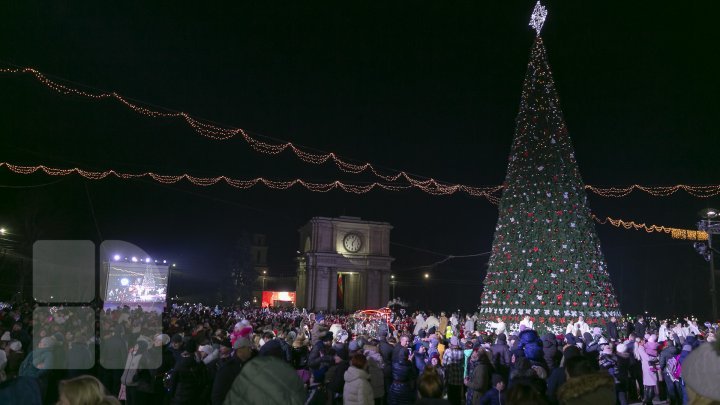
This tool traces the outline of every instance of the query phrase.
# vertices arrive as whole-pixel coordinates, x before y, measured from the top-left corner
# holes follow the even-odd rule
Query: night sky
[[[253,136],[268,142],[292,141],[310,151],[331,151],[355,163],[370,162],[392,174],[397,169],[444,181],[479,186],[503,183],[530,48],[535,34],[527,25],[534,2],[218,2],[211,4],[158,1],[88,2],[23,1],[0,8],[0,67],[33,67],[64,83],[92,91],[114,91],[154,108],[184,111],[217,124],[247,129]],[[120,239],[135,243],[157,257],[166,257],[182,265],[182,277],[210,296],[226,270],[225,261],[242,229],[268,235],[271,275],[293,274],[299,228],[312,217],[347,215],[391,223],[397,294],[420,307],[475,309],[488,256],[448,261],[432,269],[426,283],[419,268],[445,258],[422,250],[457,255],[489,252],[497,216],[497,208],[486,200],[462,195],[434,196],[418,191],[374,191],[361,196],[335,191],[324,194],[303,190],[275,191],[260,186],[242,192],[225,185],[202,188],[185,183],[167,186],[144,180],[87,181],[78,177],[20,176],[0,168],[0,224],[19,231],[29,221],[47,239]],[[716,118],[718,109],[717,28],[710,5],[630,6],[624,2],[548,2],[549,16],[542,34],[584,182],[595,185],[720,184]],[[342,181],[360,184],[375,180],[373,176],[344,174],[331,165],[307,165],[288,152],[275,157],[255,152],[240,138],[218,142],[198,135],[179,119],[152,119],[135,113],[113,100],[97,101],[54,93],[28,75],[0,75],[0,160],[20,164],[210,176],[223,175],[244,179],[260,176],[275,180]],[[655,234],[596,225],[623,311],[636,314],[646,310],[662,315],[677,313],[709,314],[708,265],[687,242]],[[637,192],[626,198],[612,199],[590,194],[591,209],[598,215],[693,229],[699,209],[720,205],[720,198],[700,199],[681,193],[662,199]]]

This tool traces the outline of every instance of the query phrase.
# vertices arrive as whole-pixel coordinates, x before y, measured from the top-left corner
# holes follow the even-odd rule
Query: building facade
[[[340,310],[353,311],[368,308],[380,308],[386,306],[389,299],[390,275],[392,259],[389,252],[391,224],[384,222],[365,221],[357,217],[342,216],[338,218],[315,217],[299,230],[300,236],[300,255],[297,260],[297,283],[296,292],[297,306],[318,311],[323,310],[329,311]]]

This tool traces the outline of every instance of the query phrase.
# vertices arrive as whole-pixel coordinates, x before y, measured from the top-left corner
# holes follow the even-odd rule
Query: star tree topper
[[[532,13],[531,18],[529,25],[535,29],[538,37],[539,36],[543,25],[547,16],[547,8],[540,4],[540,0],[538,0],[536,4]]]

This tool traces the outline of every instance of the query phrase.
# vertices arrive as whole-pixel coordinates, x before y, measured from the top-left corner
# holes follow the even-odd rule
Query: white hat
[[[6,331],[2,336],[1,338],[0,336],[0,341],[11,341],[10,331]]]
[[[198,349],[199,351],[204,353],[209,356],[210,355],[215,351],[211,345],[201,345]]]
[[[15,352],[20,352],[22,349],[22,343],[19,341],[15,340],[10,342],[9,345],[10,350],[14,351]]]
[[[617,345],[616,348],[617,353],[624,353],[627,351],[627,347],[625,344],[621,343]]]

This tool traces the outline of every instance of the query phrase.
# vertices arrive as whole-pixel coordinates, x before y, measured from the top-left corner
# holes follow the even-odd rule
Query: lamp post
[[[710,264],[710,291],[711,297],[713,322],[718,320],[717,293],[716,295],[715,280],[714,249],[712,243],[712,235],[720,233],[720,221],[713,221],[713,219],[718,218],[720,214],[718,210],[712,208],[708,208],[701,211],[700,215],[703,219],[698,224],[698,229],[707,232],[708,236],[707,253],[706,257]]]
[[[396,282],[395,279],[395,275],[392,275],[390,276],[391,280],[391,287],[392,291],[391,298],[393,301],[395,298],[395,286]]]

